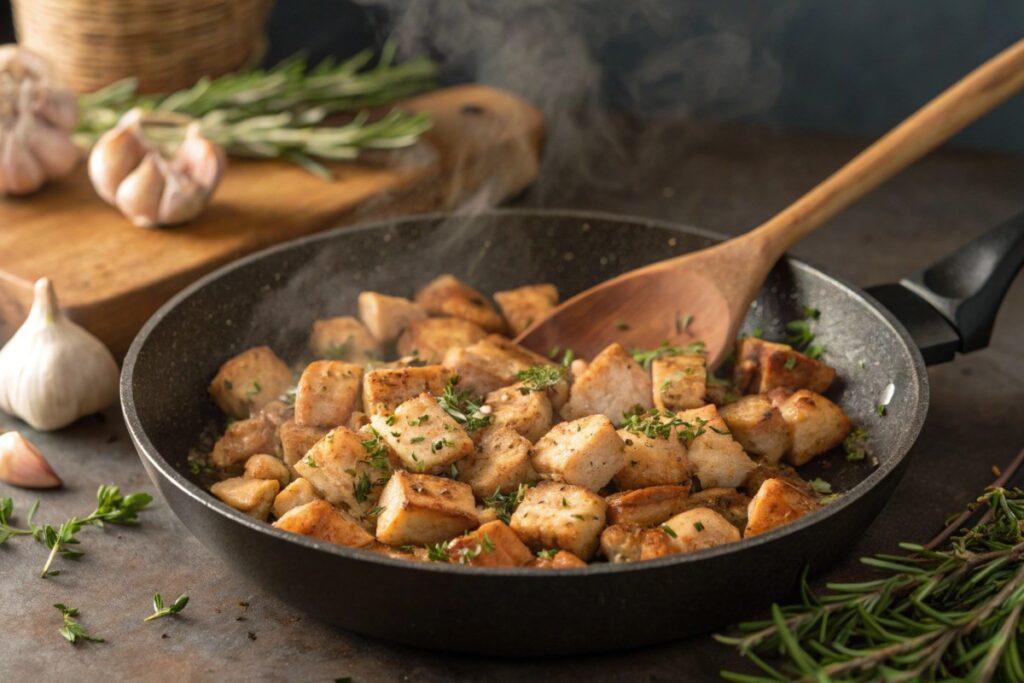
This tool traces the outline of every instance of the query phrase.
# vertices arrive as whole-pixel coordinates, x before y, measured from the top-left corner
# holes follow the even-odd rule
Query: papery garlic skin
[[[51,281],[45,278],[36,281],[33,304],[27,319],[0,351],[0,410],[20,418],[37,430],[46,431],[63,428],[80,417],[100,411],[113,403],[117,397],[119,370],[114,358],[103,343],[84,329],[71,321],[60,311]]]
[[[148,115],[137,108],[126,113],[114,128],[103,135],[94,146],[89,159],[89,175],[94,187],[102,199],[115,206],[136,226],[147,228],[179,224],[195,218],[202,212],[219,183],[226,163],[226,156],[222,148],[203,137],[199,125],[193,121],[186,129],[184,139],[171,159],[165,159],[158,148],[147,142],[143,128]]]
[[[26,49],[11,45],[0,46],[0,194],[20,195],[36,191],[47,181],[65,177],[77,164],[81,156],[70,138],[78,116],[77,98],[74,93],[55,84],[46,61]]]

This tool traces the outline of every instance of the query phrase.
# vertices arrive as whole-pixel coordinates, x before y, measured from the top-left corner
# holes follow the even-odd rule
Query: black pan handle
[[[868,292],[881,301],[909,330],[928,364],[936,364],[952,360],[957,352],[964,353],[983,348],[988,345],[998,311],[1007,291],[1024,264],[1024,213],[968,243],[942,260],[895,284],[887,284],[869,288]]]

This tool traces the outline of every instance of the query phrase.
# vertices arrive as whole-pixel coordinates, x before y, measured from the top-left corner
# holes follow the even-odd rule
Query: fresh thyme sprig
[[[814,343],[816,336],[812,328],[813,323],[820,318],[820,311],[812,307],[804,306],[802,310],[803,318],[790,321],[785,326],[786,333],[785,342],[797,350],[812,358],[817,359],[825,352],[825,346]]]
[[[534,484],[519,484],[516,491],[505,494],[500,491],[500,488],[495,490],[494,494],[483,499],[484,505],[496,510],[498,518],[507,524],[509,524],[512,515],[518,506],[522,501],[528,488]]]
[[[75,619],[79,612],[78,608],[70,608],[61,603],[57,603],[53,605],[62,613],[63,619],[63,624],[59,631],[62,636],[72,644],[76,644],[80,641],[85,641],[101,643],[105,642],[104,639],[90,635],[86,629]]]
[[[489,426],[493,420],[493,415],[480,413],[482,403],[480,399],[472,397],[468,391],[460,391],[455,388],[460,379],[457,374],[449,380],[444,389],[441,396],[437,397],[438,404],[469,433]]]
[[[189,601],[189,597],[184,594],[180,596],[171,604],[165,606],[163,599],[160,593],[155,593],[153,597],[153,606],[154,612],[143,620],[146,622],[171,615],[180,613],[185,608]]]
[[[741,624],[737,635],[715,636],[719,641],[734,646],[767,675],[757,676],[723,672],[725,679],[747,683],[767,681],[844,681],[991,680],[1024,681],[1022,614],[1024,606],[1024,489],[993,487],[977,500],[971,510],[986,510],[978,523],[954,533],[944,551],[908,542],[900,545],[907,555],[879,555],[861,560],[882,576],[859,583],[829,584],[827,594],[815,595],[804,580],[801,604],[787,607],[773,606],[771,619]],[[768,657],[779,659],[780,663],[766,661]],[[965,522],[963,515],[954,524]]]
[[[533,391],[543,391],[557,385],[566,374],[568,368],[564,365],[559,366],[542,364],[532,366],[526,370],[517,373],[516,377],[525,385],[519,390],[524,396]]]

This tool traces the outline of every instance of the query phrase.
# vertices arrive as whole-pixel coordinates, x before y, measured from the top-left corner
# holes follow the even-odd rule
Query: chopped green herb
[[[160,592],[153,595],[153,614],[145,618],[144,621],[150,621],[167,616],[180,613],[189,602],[189,597],[183,594],[176,599],[172,604],[165,606]]]
[[[693,526],[697,532],[701,532],[705,530],[705,527],[702,522],[698,521],[694,522]]]
[[[482,546],[484,553],[488,554],[492,553],[495,549],[495,545],[487,533],[484,533],[482,541]]]
[[[823,495],[832,493],[832,487],[830,483],[820,478],[816,478],[808,481],[808,483],[815,492]]]
[[[359,504],[365,502],[370,494],[372,489],[372,483],[368,475],[364,474],[353,481],[353,489],[356,500]]]
[[[409,419],[407,423],[411,426],[420,426],[424,424],[429,421],[429,415],[423,414],[417,418]]]
[[[647,350],[639,349],[631,349],[630,354],[636,362],[648,369],[654,360],[663,356],[691,355],[702,354],[706,352],[704,341],[695,341],[683,346],[678,346],[672,345],[666,340],[654,349]]]
[[[379,432],[374,427],[367,427],[372,437],[361,441],[367,455],[367,460],[370,466],[383,472],[390,472],[391,468],[389,459],[390,451]]]
[[[415,444],[423,442],[426,438],[423,436],[417,436],[410,439],[410,443]]]
[[[727,429],[720,429],[715,427],[711,425],[707,425],[709,429],[714,432],[721,435],[729,435],[730,431]]]
[[[868,434],[866,430],[861,427],[857,427],[844,439],[843,446],[846,456],[847,461],[853,462],[865,460],[868,454]]]
[[[381,506],[377,505],[379,506],[375,506],[367,513],[369,516],[376,517],[385,511],[386,506]]]
[[[233,384],[232,382],[228,380],[224,380],[223,383],[223,387],[227,390],[229,391],[233,389]]]
[[[667,524],[663,524],[659,526],[663,532],[672,538],[677,538],[678,536],[674,529]]]
[[[393,426],[395,424],[396,420],[396,416],[394,415],[389,415],[385,420],[385,424],[389,426]]]
[[[876,413],[880,416],[886,416],[887,412],[887,406],[884,404],[878,404],[876,407]]]
[[[496,510],[498,518],[507,524],[510,523],[510,518],[523,499],[527,490],[531,485],[529,484],[520,484],[515,492],[505,494],[500,491],[500,488],[496,489],[493,495],[483,499],[484,505]]]
[[[566,372],[565,366],[541,365],[536,365],[517,373],[516,376],[524,385],[520,390],[523,395],[527,395],[532,391],[543,391],[557,385],[562,379]]]
[[[816,320],[820,318],[820,310],[812,307],[804,306],[802,308],[803,318],[811,320]]]
[[[762,338],[764,333],[763,328],[761,327],[755,327],[748,335],[755,338]]]
[[[456,390],[455,386],[459,381],[459,375],[454,375],[445,387],[441,396],[437,398],[438,403],[449,415],[470,432],[485,428],[493,422],[493,415],[482,415],[479,411],[483,400],[473,398],[468,392]]]
[[[253,383],[252,387],[246,394],[247,399],[251,400],[261,392],[262,388],[258,381]]]
[[[624,331],[629,330],[630,328],[629,324],[624,321],[620,320],[613,323],[617,330]]]
[[[62,636],[72,644],[76,644],[80,641],[98,642],[106,642],[101,638],[92,636],[87,631],[75,618],[79,613],[78,608],[70,608],[61,603],[57,603],[53,605],[62,613],[63,619],[63,624],[59,631]]]
[[[575,359],[575,352],[571,349],[566,349],[561,362],[562,366],[568,368]]]
[[[306,464],[311,468],[317,468],[318,464],[312,455],[307,455],[305,459]]]
[[[449,541],[443,541],[435,544],[428,544],[426,548],[428,552],[428,560],[436,562],[449,562],[448,551]]]
[[[558,548],[552,548],[550,549],[542,549],[536,553],[537,557],[547,560],[552,560],[558,554],[559,550]]]
[[[795,368],[797,361],[796,356],[788,356],[784,364],[784,368],[791,370]]]
[[[441,438],[434,441],[431,446],[432,451],[436,453],[442,450],[447,447],[449,448],[455,446],[452,442],[445,438]]]
[[[325,349],[324,354],[325,358],[337,360],[349,360],[354,349],[354,338],[350,335],[344,342],[335,345],[331,345]]]
[[[562,351],[561,347],[556,345],[549,351],[549,358],[554,359],[560,355]]]
[[[689,314],[682,316],[677,311],[676,316],[676,333],[681,334],[687,331],[693,320],[693,315]]]
[[[691,440],[704,433],[704,426],[708,421],[698,418],[697,429],[690,423],[680,418],[672,411],[661,411],[654,409],[649,412],[639,414],[635,413],[624,415],[623,428],[633,433],[645,436],[652,439],[657,438],[669,439],[673,432],[678,432],[681,438]]]

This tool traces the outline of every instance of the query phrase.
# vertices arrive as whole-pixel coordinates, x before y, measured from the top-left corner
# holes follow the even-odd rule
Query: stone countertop
[[[328,681],[347,676],[358,682],[382,680],[450,681],[713,680],[720,668],[741,666],[730,650],[705,637],[637,651],[582,658],[515,661],[436,654],[376,642],[309,620],[219,563],[157,500],[138,528],[85,529],[79,536],[86,555],[77,562],[61,562],[64,574],[44,580],[37,578],[46,550],[26,539],[14,539],[0,550],[0,678],[13,681],[74,680],[283,680]],[[604,210],[679,221],[728,233],[740,232],[779,210],[860,149],[861,141],[756,130],[667,128],[637,141],[616,186],[554,195],[536,191],[546,205]],[[957,511],[993,479],[992,466],[1008,464],[1024,442],[1024,284],[1022,277],[1007,296],[990,348],[931,370],[932,407],[905,477],[891,501],[843,563],[827,574],[832,579],[863,575],[857,556],[894,549],[896,541],[929,539],[949,512]],[[938,258],[975,235],[1024,210],[1024,159],[945,150],[917,165],[804,241],[794,252],[862,286],[896,279]],[[117,409],[86,419],[57,435],[30,435],[68,484],[64,489],[39,495],[0,484],[0,496],[12,496],[21,512],[37,497],[43,500],[37,521],[52,522],[91,511],[97,485],[112,481],[124,491],[153,490],[131,446]],[[60,638],[56,601],[80,608],[80,622],[108,642],[73,647]],[[143,624],[157,590],[168,599],[187,591],[192,600],[182,616]],[[0,428],[17,427],[14,421],[0,417]]]

